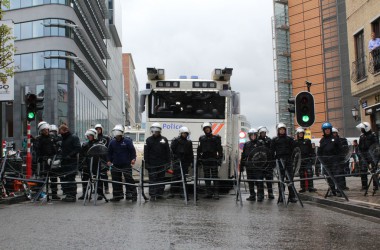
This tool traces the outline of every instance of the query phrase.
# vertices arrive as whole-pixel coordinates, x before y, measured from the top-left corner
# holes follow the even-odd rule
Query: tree
[[[14,61],[13,56],[16,50],[13,42],[15,38],[12,34],[12,28],[6,24],[0,24],[0,80],[3,84],[7,82],[7,77],[14,77],[15,66],[13,65]],[[0,20],[3,20],[4,13],[4,9],[9,9],[10,4],[8,0],[0,0]]]

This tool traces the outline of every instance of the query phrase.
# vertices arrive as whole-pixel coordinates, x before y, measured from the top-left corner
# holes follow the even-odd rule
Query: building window
[[[369,43],[371,43],[373,49],[371,51],[370,49],[369,58],[369,72],[373,74],[380,72],[380,48],[379,44],[380,36],[380,18],[378,18],[373,22],[371,24],[372,28],[371,37]],[[376,33],[375,34],[375,42],[372,41],[372,32]]]
[[[16,9],[25,8],[35,6],[51,4],[56,4],[72,6],[73,0],[10,0],[10,8],[11,10]]]
[[[355,48],[355,60],[352,65],[352,73],[351,78],[354,82],[358,82],[366,77],[365,57],[364,48],[364,31],[362,30],[354,36]]]
[[[376,37],[380,37],[380,18],[378,18],[373,22],[372,23],[372,31],[375,32]]]
[[[38,52],[25,54],[14,55],[14,60],[16,68],[16,71],[22,71],[37,70],[53,68],[58,68],[74,70],[74,65],[72,61],[68,59],[64,58],[59,58],[59,56],[75,56],[75,54],[69,52],[63,51],[46,51],[42,52]],[[46,58],[50,56],[54,58]]]
[[[14,26],[14,32],[15,40],[19,40],[35,38],[43,37],[56,36],[74,38],[74,33],[73,29],[69,27],[61,26],[59,25],[71,24],[75,24],[72,22],[67,20],[61,19],[44,19],[42,20],[37,20],[28,22],[20,23],[16,23]]]

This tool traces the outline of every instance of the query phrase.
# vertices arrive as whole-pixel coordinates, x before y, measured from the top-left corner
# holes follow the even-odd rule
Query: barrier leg
[[[188,203],[187,194],[186,185],[186,181],[182,167],[182,164],[180,160],[179,165],[180,167],[182,180],[183,190],[185,202],[186,206]]]

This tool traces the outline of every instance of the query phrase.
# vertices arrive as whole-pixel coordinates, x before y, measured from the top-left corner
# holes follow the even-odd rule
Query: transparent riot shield
[[[373,195],[377,192],[376,191],[380,185],[379,177],[380,171],[379,167],[378,169],[378,164],[380,160],[380,145],[378,144],[374,144],[372,145],[371,145],[368,151],[369,154],[372,160],[371,166],[372,164],[372,169],[370,169],[371,173],[371,177],[368,185],[364,195],[365,196],[367,195],[369,188],[373,180],[374,189],[373,190],[372,196]]]
[[[329,155],[325,156],[317,155],[318,159],[322,165],[323,173],[327,182],[327,178],[330,178],[333,182],[335,187],[346,200],[349,201],[348,198],[338,183],[335,175],[330,171],[330,167],[328,166],[332,166],[342,164],[348,162],[352,154],[353,150],[353,147],[349,142],[348,145],[342,145],[340,149],[340,151],[338,155]],[[326,194],[325,193],[325,198],[327,198],[328,194],[333,191],[330,187],[329,188]]]
[[[301,156],[301,151],[299,147],[295,147],[297,148],[294,148],[291,158],[293,171],[293,175],[294,177],[299,175],[299,169],[300,171],[302,157]]]
[[[255,169],[265,170],[268,167],[270,159],[270,152],[267,147],[263,146],[262,146],[254,148],[250,153],[249,152],[247,163],[246,161],[246,166],[249,167],[251,167]]]
[[[91,193],[92,189],[92,185],[94,185],[94,205],[96,205],[97,198],[98,194],[98,191],[97,193],[99,183],[101,167],[101,158],[106,156],[108,153],[108,149],[105,145],[101,144],[95,144],[89,150],[88,149],[87,156],[91,158],[90,171],[90,176],[89,180],[87,184],[87,188],[85,193],[84,206],[86,203],[87,199],[90,200],[90,197],[89,190]],[[98,159],[97,163],[98,162],[97,166],[93,166],[94,158],[97,157]],[[109,201],[108,200],[105,195],[106,194],[102,194],[102,195],[107,203]],[[96,175],[94,179],[95,172],[96,170]]]

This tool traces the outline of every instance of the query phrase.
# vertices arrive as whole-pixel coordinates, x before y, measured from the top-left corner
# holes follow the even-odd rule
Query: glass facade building
[[[84,140],[85,131],[96,124],[101,123],[107,133],[114,125],[123,123],[123,93],[115,90],[123,89],[121,59],[121,41],[116,45],[113,34],[118,30],[113,28],[111,33],[108,1],[99,1],[85,0],[81,1],[69,0],[10,0],[10,8],[5,13],[4,19],[11,19],[15,23],[14,30],[16,52],[15,57],[16,74],[15,79],[15,101],[6,105],[3,120],[7,122],[3,129],[4,137],[8,140],[14,140],[19,148],[26,135],[26,117],[24,97],[27,92],[34,93],[40,96],[44,96],[44,109],[38,113],[36,121],[31,123],[32,127],[32,136],[37,134],[36,124],[43,120],[51,124],[59,125],[64,123],[68,125],[71,131]]]

